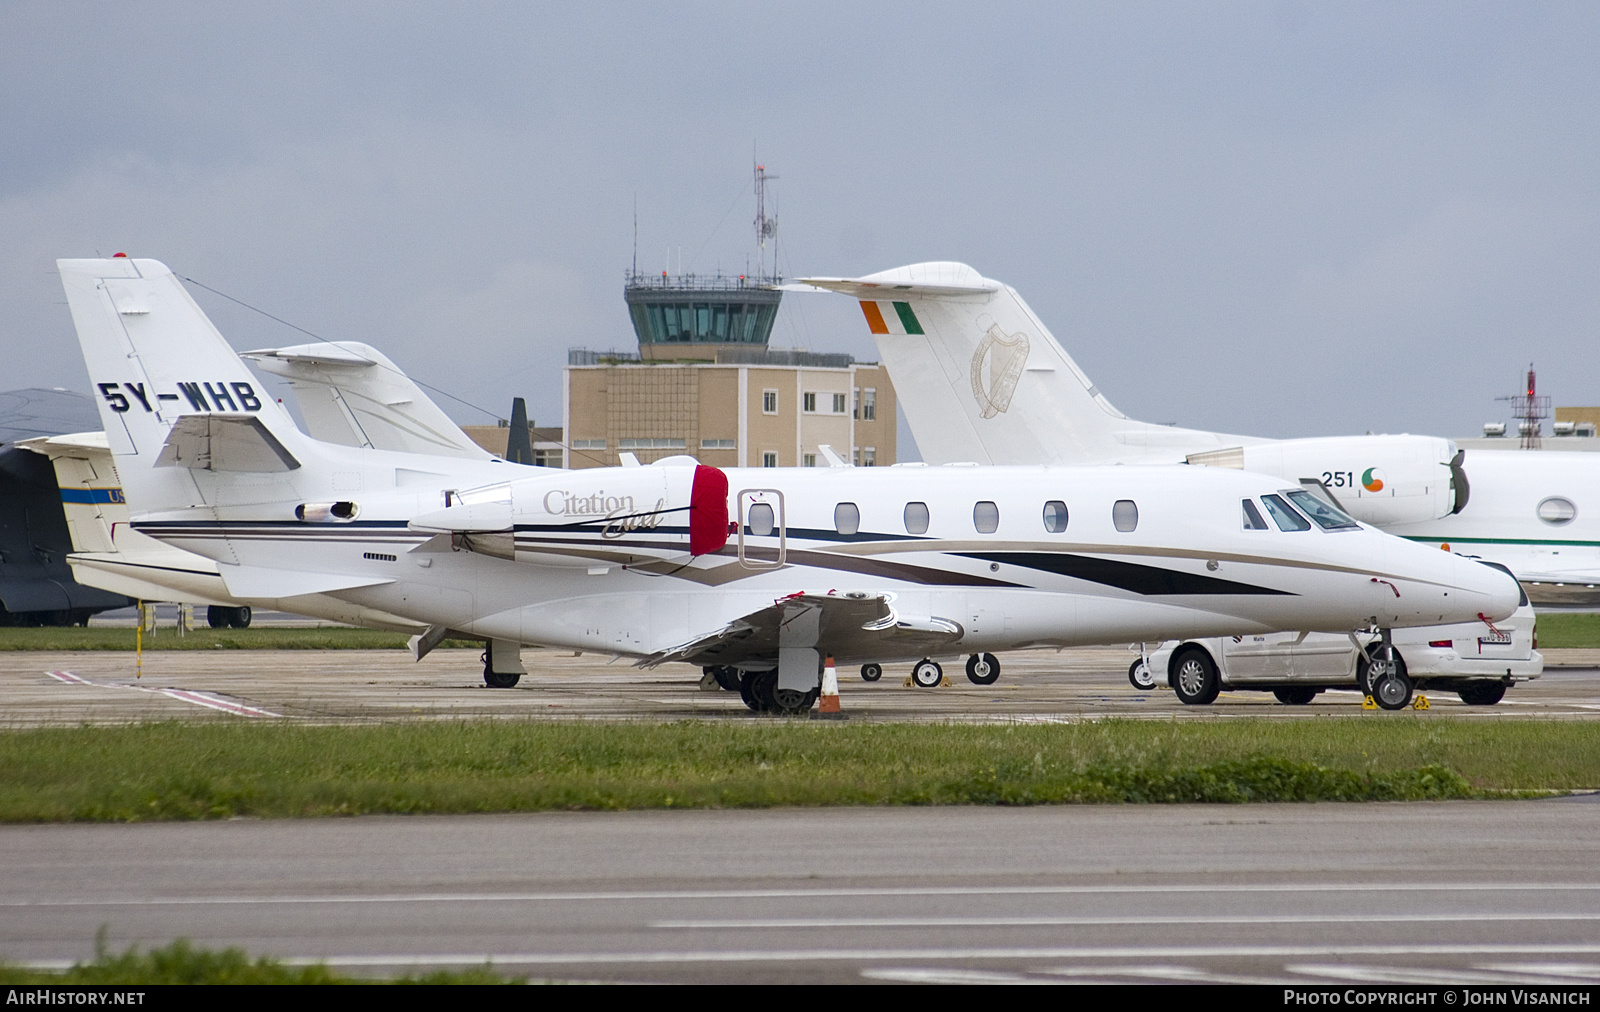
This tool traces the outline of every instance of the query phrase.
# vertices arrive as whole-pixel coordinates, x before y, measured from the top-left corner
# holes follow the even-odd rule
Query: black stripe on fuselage
[[[1108,559],[1060,553],[1010,552],[979,552],[975,553],[954,553],[965,557],[1043,571],[1126,590],[1145,596],[1176,595],[1271,595],[1298,596],[1289,592],[1197,574]]]

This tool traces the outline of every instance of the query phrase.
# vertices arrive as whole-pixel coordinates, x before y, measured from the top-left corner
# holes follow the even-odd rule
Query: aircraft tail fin
[[[56,261],[111,450],[131,506],[142,512],[206,503],[205,489],[193,474],[196,470],[281,470],[298,468],[307,441],[278,402],[266,393],[169,268],[157,261],[121,257]]]
[[[907,266],[857,279],[807,278],[799,284],[856,297],[890,375],[920,451],[929,462],[971,461],[996,464],[1080,463],[1173,453],[1167,448],[1213,442],[1213,435],[1128,419],[1104,397],[1012,287],[984,277],[964,263],[934,262]],[[1232,437],[1215,437],[1218,446]]]

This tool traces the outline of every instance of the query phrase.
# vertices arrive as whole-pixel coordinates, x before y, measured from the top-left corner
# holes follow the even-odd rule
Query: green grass
[[[204,627],[180,636],[172,626],[165,626],[143,636],[143,650],[269,649],[406,649],[407,634],[345,627],[216,629]],[[0,627],[0,651],[135,650],[135,629],[110,627],[58,627],[36,628]],[[441,647],[481,647],[481,641],[451,640],[442,642]]]
[[[1600,614],[1561,612],[1557,613],[1540,613],[1537,620],[1537,629],[1540,648],[1600,648]]]
[[[0,732],[0,821],[119,821],[417,813],[849,805],[1014,804],[1109,802],[1384,800],[1467,797],[1600,786],[1600,755],[1593,725],[1584,722],[1459,720],[1404,712],[1303,721],[1154,722],[1113,720],[1071,725],[995,726],[819,723],[769,720],[724,724],[554,724],[499,721],[350,726],[164,723],[117,727],[32,729]]]
[[[144,953],[133,947],[119,955],[110,953],[105,944],[103,929],[96,942],[97,956],[93,961],[77,964],[64,971],[38,970],[0,963],[0,985],[180,985],[233,984],[306,985],[391,983],[396,984],[489,984],[526,983],[522,978],[509,979],[499,976],[488,966],[460,971],[439,971],[394,979],[354,978],[335,974],[323,965],[289,966],[267,956],[252,960],[243,949],[233,948],[217,951],[195,948],[186,938]]]

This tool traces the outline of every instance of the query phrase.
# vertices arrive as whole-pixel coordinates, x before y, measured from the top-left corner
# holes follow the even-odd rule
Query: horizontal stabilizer
[[[825,290],[869,300],[886,300],[909,297],[955,297],[985,295],[999,291],[1002,287],[1000,283],[983,277],[964,263],[934,262],[908,266],[860,278],[803,278],[796,287]]]
[[[325,573],[309,573],[260,567],[223,564],[218,567],[229,594],[234,598],[275,600],[394,583],[394,579]]]
[[[301,465],[254,414],[209,414],[180,416],[170,430],[155,467],[182,467],[201,470],[239,472],[287,472]]]

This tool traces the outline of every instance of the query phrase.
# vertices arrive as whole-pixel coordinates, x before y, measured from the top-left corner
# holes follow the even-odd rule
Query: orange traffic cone
[[[846,717],[841,711],[838,690],[838,683],[834,657],[828,656],[825,660],[818,711],[814,715],[815,719],[842,720]]]

